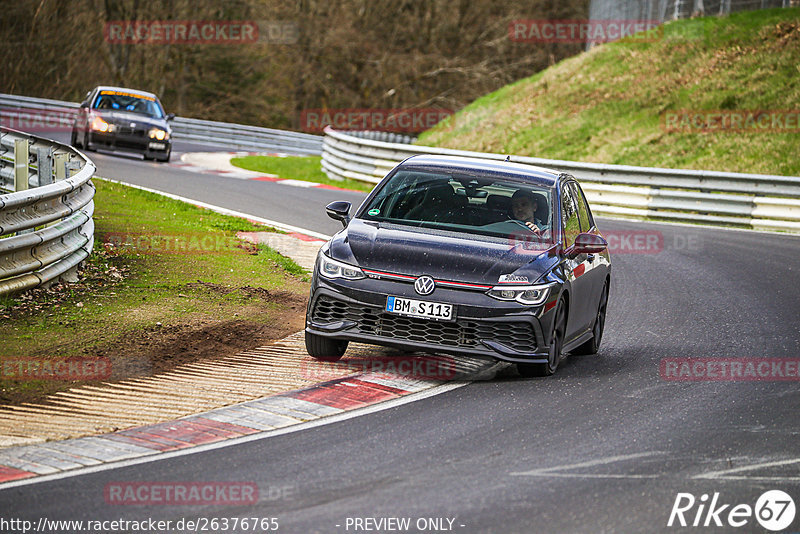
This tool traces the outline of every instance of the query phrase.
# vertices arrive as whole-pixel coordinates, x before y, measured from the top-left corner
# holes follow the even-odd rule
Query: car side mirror
[[[346,201],[335,201],[326,206],[326,212],[330,218],[341,221],[344,227],[347,227],[350,220],[349,213],[351,207],[351,203]]]
[[[602,237],[598,235],[590,233],[581,233],[576,236],[575,242],[570,251],[570,256],[576,256],[580,254],[589,254],[600,253],[607,249],[608,245],[607,241]]]
[[[170,114],[167,114],[166,119],[167,121],[171,121],[177,116],[173,113],[169,113]]]

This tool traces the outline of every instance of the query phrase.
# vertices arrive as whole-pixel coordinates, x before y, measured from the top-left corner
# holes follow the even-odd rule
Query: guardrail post
[[[58,181],[66,179],[67,171],[67,154],[59,153],[54,155],[55,180]]]
[[[73,174],[73,171],[79,171],[81,167],[80,162],[74,161],[68,161],[65,165],[66,178],[71,178]]]
[[[48,185],[53,183],[53,150],[51,146],[50,148],[39,148],[37,151],[37,164],[38,186]]]
[[[29,143],[27,139],[16,139],[14,147],[14,191],[22,191],[29,189]]]

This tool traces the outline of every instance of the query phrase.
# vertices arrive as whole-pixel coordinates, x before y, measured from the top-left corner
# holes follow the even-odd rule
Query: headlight
[[[319,256],[320,259],[319,274],[326,278],[341,278],[351,280],[355,280],[365,278],[363,271],[359,268],[345,263],[334,260],[321,253]]]
[[[113,127],[99,116],[95,116],[92,120],[91,125],[92,130],[103,132],[108,132],[113,131]]]
[[[495,286],[486,293],[490,297],[506,301],[516,301],[522,304],[533,306],[542,304],[547,298],[551,289],[555,283],[540,285],[514,286],[502,287],[504,286]]]
[[[152,128],[149,132],[149,136],[150,138],[154,138],[160,141],[164,140],[169,137],[168,136],[167,132],[161,129],[157,128]]]

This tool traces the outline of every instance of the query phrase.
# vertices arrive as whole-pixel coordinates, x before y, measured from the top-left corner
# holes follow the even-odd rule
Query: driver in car
[[[514,218],[520,221],[536,235],[545,236],[549,234],[549,226],[545,223],[536,217],[538,206],[538,202],[536,197],[533,193],[523,190],[518,190],[512,195],[511,205],[512,213]]]

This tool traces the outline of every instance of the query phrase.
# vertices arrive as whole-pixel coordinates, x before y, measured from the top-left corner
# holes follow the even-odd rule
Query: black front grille
[[[136,127],[133,128],[128,125],[116,125],[116,131],[117,135],[124,136],[146,137],[146,128]]]
[[[345,321],[355,323],[355,329],[360,333],[390,338],[445,346],[464,347],[478,347],[480,339],[494,341],[514,350],[527,353],[534,352],[537,348],[534,331],[528,322],[507,322],[468,320],[459,320],[455,322],[447,322],[422,319],[387,313],[379,308],[343,302],[327,296],[322,296],[317,300],[312,313],[312,322],[322,325]]]

